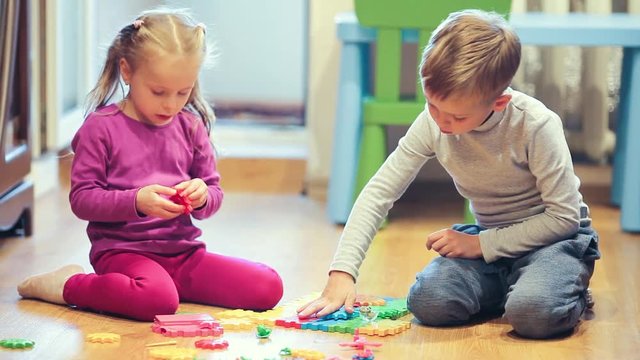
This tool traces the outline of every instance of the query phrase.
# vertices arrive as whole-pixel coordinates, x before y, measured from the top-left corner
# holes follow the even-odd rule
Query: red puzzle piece
[[[189,198],[181,195],[180,192],[176,192],[176,194],[175,194],[168,199],[170,200],[177,204],[182,205],[185,207],[184,212],[184,214],[189,214],[193,211],[193,207],[191,206],[191,202]]]

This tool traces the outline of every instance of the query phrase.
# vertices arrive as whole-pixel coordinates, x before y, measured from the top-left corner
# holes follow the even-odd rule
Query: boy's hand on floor
[[[320,297],[308,303],[297,309],[299,318],[305,318],[314,316],[320,318],[326,315],[330,314],[339,309],[344,305],[347,312],[351,314],[354,310],[354,304],[356,293],[354,278],[350,274],[339,271],[332,271],[330,275],[324,290]]]
[[[427,237],[426,247],[430,250],[432,249],[444,257],[455,258],[461,258],[474,259],[482,257],[482,252],[480,244],[479,235],[471,235],[448,228],[437,231],[431,234]]]

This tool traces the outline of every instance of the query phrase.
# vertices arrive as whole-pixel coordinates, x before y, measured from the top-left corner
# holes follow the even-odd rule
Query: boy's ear
[[[512,95],[508,94],[502,94],[494,101],[493,106],[493,111],[498,112],[500,112],[504,110],[510,101],[512,97]]]
[[[126,85],[127,84],[128,85],[130,81],[131,75],[131,69],[128,63],[125,58],[121,58],[119,62],[120,73]]]

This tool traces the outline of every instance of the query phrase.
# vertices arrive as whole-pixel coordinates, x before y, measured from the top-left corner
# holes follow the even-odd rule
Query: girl
[[[204,220],[220,208],[223,197],[209,133],[214,114],[201,95],[197,78],[202,64],[208,54],[204,26],[180,11],[156,10],[146,12],[120,31],[108,50],[107,59],[97,84],[89,95],[89,115],[72,141],[75,156],[72,166],[70,200],[73,212],[80,218],[88,221],[87,233],[91,241],[90,261],[96,274],[86,274],[79,265],[66,266],[53,272],[29,277],[17,287],[21,296],[147,321],[152,321],[156,314],[175,314],[180,300],[224,307],[257,310],[270,309],[278,303],[283,293],[281,277],[267,265],[206,252],[204,243],[197,239],[202,232],[192,224],[191,217]],[[129,87],[127,96],[118,103],[108,105],[121,80]]]

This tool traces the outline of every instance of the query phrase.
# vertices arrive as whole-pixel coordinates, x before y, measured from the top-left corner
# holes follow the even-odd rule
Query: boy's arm
[[[579,181],[574,172],[571,156],[564,136],[562,124],[558,117],[554,116],[551,120],[544,123],[532,136],[528,151],[530,172],[536,177],[536,187],[540,192],[545,208],[544,212],[531,217],[520,223],[502,228],[494,228],[480,232],[480,242],[484,259],[488,262],[492,262],[502,257],[513,258],[540,247],[545,246],[568,237],[575,233],[579,229],[581,196],[579,192]]]
[[[427,160],[435,156],[430,145],[433,137],[439,134],[430,126],[432,123],[424,111],[416,119],[404,137],[400,139],[398,147],[394,150],[358,196],[346,224],[329,271],[340,271],[351,275],[356,280],[358,276],[358,270],[365,256],[367,250],[380,225],[395,201],[403,194]]]

